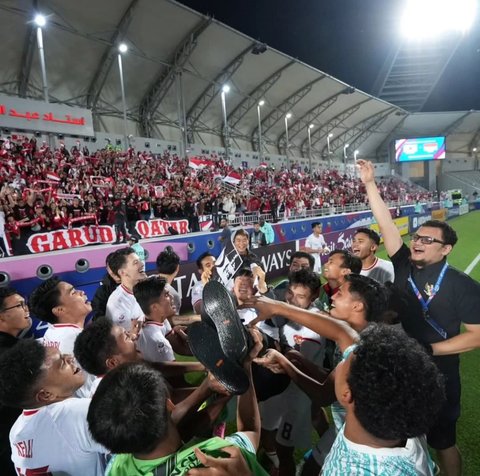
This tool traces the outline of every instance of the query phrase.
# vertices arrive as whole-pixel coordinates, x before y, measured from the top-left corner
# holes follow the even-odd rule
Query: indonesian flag
[[[56,182],[60,182],[60,178],[58,174],[52,171],[48,172],[47,172],[46,176],[48,180],[51,180]]]
[[[223,178],[224,183],[225,182],[233,185],[237,185],[239,184],[241,180],[241,175],[237,172],[233,171]]]
[[[259,168],[263,168],[264,169],[268,167],[268,164],[265,162],[263,162],[259,164]]]
[[[189,161],[189,167],[190,167],[196,170],[196,169],[200,169],[206,167],[212,167],[216,164],[213,161],[205,159],[201,159],[197,157],[195,158],[190,158]]]

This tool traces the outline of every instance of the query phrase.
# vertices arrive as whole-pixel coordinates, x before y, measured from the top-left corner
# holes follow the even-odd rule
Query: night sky
[[[216,19],[247,35],[308,64],[367,93],[371,93],[373,85],[389,51],[393,48],[400,37],[398,26],[404,0],[237,0],[179,0],[184,5],[205,14],[210,14]],[[480,12],[477,11],[477,22],[464,38],[425,106],[423,111],[480,110],[480,28],[479,24]]]

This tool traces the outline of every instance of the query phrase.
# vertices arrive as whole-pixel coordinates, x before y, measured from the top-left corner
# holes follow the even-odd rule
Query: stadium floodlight
[[[471,150],[474,152],[477,152],[477,147],[475,147]]]
[[[292,116],[292,114],[291,113],[287,113],[285,117],[286,117],[287,120],[291,118]]]
[[[315,127],[314,124],[311,124],[307,127],[310,129],[314,128]]]
[[[470,28],[475,20],[476,14],[477,0],[408,0],[407,5],[401,20],[401,31],[406,38],[413,40],[437,37],[446,32],[450,31],[465,32]]]
[[[46,25],[46,18],[45,16],[41,14],[37,14],[34,19],[35,24],[39,27],[42,27]]]
[[[265,102],[264,100],[260,100],[258,103],[258,106],[262,107],[265,103]]]
[[[124,52],[125,54],[128,50],[128,46],[124,43],[120,43],[122,44],[119,44],[118,48],[119,52],[123,54]]]
[[[230,90],[230,86],[226,84],[224,86],[223,84],[222,91],[224,93],[228,93]]]

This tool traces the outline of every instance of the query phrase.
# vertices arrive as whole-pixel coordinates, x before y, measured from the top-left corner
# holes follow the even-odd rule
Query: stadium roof
[[[44,38],[50,101],[92,108],[97,131],[122,132],[122,104],[117,59],[119,42],[124,42],[130,47],[123,60],[128,119],[136,126],[136,135],[181,140],[180,125],[185,110],[189,142],[222,145],[221,87],[227,83],[231,88],[225,99],[232,147],[249,150],[258,146],[257,103],[266,100],[261,109],[263,143],[270,153],[285,151],[285,116],[289,111],[292,115],[288,122],[290,153],[306,156],[308,148],[307,129],[310,124],[313,149],[318,154],[326,155],[328,134],[332,133],[331,150],[340,153],[346,143],[366,156],[383,156],[389,141],[395,137],[452,134],[447,149],[468,152],[479,139],[480,112],[469,112],[410,114],[400,108],[362,92],[274,49],[264,47],[253,39],[171,0],[58,0],[32,1],[0,0],[0,27],[2,43],[2,68],[0,74],[0,93],[42,99],[42,80],[36,40],[36,27],[32,22],[37,4],[41,6],[41,13],[47,16]]]

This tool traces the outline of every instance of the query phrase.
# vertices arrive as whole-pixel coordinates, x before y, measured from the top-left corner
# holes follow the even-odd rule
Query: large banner
[[[18,130],[38,131],[82,136],[94,136],[93,122],[91,110],[59,104],[48,103],[29,99],[0,95],[0,127],[7,128]]]
[[[469,211],[469,207],[468,203],[463,204],[459,205],[459,215],[463,215],[468,213]]]
[[[276,245],[271,245],[262,247],[255,249],[255,254],[259,257],[266,272],[267,282],[279,277],[284,276],[288,273],[288,268],[290,264],[291,255],[295,251],[296,245],[295,241]],[[191,263],[180,264],[180,271],[173,283],[174,288],[179,292],[182,299],[181,313],[191,311],[191,291],[200,279],[195,261]]]
[[[331,251],[336,250],[344,250],[351,251],[352,241],[357,228],[349,228],[344,230],[330,233],[323,234],[325,240],[327,244],[327,246]],[[305,245],[306,239],[302,239],[298,241],[299,249],[302,249]],[[323,265],[328,259],[328,254],[321,256],[321,261]]]
[[[445,221],[446,221],[447,217],[447,209],[443,208],[436,210],[432,210],[432,219],[436,220]]]
[[[189,230],[188,225],[188,220],[184,219],[178,220],[173,220],[153,219],[148,221],[144,220],[140,220],[136,222],[136,230],[142,238],[147,238],[158,237],[171,234],[171,228],[178,234],[186,234]]]
[[[409,218],[407,217],[401,217],[399,218],[395,218],[393,221],[399,231],[401,236],[408,235],[409,233]],[[378,224],[375,223],[370,226],[371,229],[375,231],[381,236],[380,229],[379,228]],[[383,238],[381,237],[381,243],[383,243]]]
[[[415,231],[426,222],[431,219],[431,215],[429,214],[422,214],[418,215],[414,215],[409,217],[409,232],[411,233]]]

